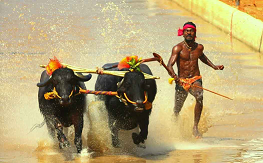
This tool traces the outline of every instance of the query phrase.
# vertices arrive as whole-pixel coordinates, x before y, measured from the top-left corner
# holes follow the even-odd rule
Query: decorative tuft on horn
[[[47,66],[46,67],[46,71],[49,76],[53,75],[52,74],[56,69],[63,68],[63,66],[55,56],[54,55],[54,59],[50,59],[50,60]]]

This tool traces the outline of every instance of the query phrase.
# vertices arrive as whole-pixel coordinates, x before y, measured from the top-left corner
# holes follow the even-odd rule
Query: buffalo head
[[[81,75],[83,74],[78,73],[74,74],[73,70],[66,68],[61,68],[56,70],[55,70],[49,78],[44,81],[37,84],[38,87],[43,87],[48,86],[55,90],[52,91],[55,92],[57,97],[59,98],[59,103],[62,105],[67,105],[71,103],[71,97],[72,97],[74,93],[79,93],[76,91],[78,91],[80,86],[80,82],[90,81],[92,75],[90,74],[86,76]]]
[[[118,85],[117,91],[121,98],[122,99],[126,101],[127,106],[130,106],[135,111],[140,112],[144,110],[145,108],[145,104],[147,101],[147,88],[148,90],[150,86],[146,84],[146,81],[143,74],[142,73],[137,71],[132,71],[134,72],[127,72],[125,75],[123,79]]]

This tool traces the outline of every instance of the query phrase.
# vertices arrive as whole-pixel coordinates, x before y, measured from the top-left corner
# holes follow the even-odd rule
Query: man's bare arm
[[[181,49],[178,45],[174,47],[173,47],[171,56],[168,62],[167,67],[169,71],[168,70],[168,74],[176,80],[177,78],[177,76],[175,72],[174,71],[173,66],[177,60],[178,58],[178,56],[181,50]]]
[[[224,66],[222,65],[215,65],[208,59],[204,53],[202,53],[204,54],[199,57],[202,62],[211,67],[215,70],[223,70],[224,68]]]

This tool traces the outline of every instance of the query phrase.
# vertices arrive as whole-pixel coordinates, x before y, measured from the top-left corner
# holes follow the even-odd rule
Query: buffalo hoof
[[[113,147],[116,148],[120,148],[120,144],[118,140],[113,140],[112,143]]]
[[[143,144],[141,143],[136,146],[140,148],[146,149],[146,147],[144,143]]]
[[[65,141],[63,142],[59,142],[59,145],[60,149],[66,148],[70,147],[70,145],[69,141]]]
[[[136,133],[132,133],[132,137],[134,144],[138,145],[140,143],[144,143],[144,139],[138,134]]]
[[[83,149],[77,149],[77,153],[80,154],[82,150]]]

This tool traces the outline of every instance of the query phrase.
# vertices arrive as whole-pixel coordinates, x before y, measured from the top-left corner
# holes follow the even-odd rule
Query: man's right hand
[[[174,74],[172,77],[173,77],[176,83],[180,81],[180,80],[177,75]]]

